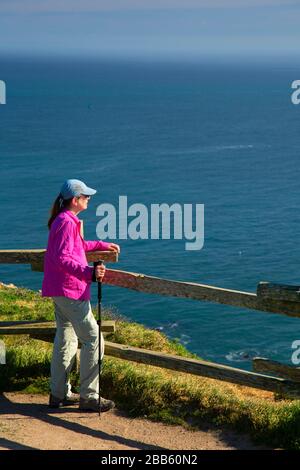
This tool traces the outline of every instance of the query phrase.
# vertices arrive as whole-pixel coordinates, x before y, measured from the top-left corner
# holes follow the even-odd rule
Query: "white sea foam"
[[[210,153],[221,152],[225,150],[243,150],[252,149],[257,147],[261,148],[263,145],[245,144],[232,144],[228,145],[218,145],[204,146],[192,148],[182,149],[175,149],[165,150],[161,152],[155,152],[159,155],[170,155],[168,156],[177,155],[190,155],[205,154]],[[271,146],[266,146],[269,147]]]
[[[260,352],[258,350],[250,349],[252,350],[247,350],[231,351],[225,356],[228,361],[235,362],[242,362],[251,360],[255,357],[260,356]]]

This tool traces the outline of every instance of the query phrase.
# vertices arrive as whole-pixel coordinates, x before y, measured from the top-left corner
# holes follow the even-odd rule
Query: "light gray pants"
[[[61,296],[54,298],[56,323],[57,327],[54,344],[51,366],[51,379],[50,384],[52,396],[62,399],[70,395],[71,391],[71,387],[69,381],[69,374],[74,363],[78,346],[78,338],[81,344],[80,365],[80,396],[85,399],[98,398],[99,392],[98,340],[98,326],[91,309],[90,301],[86,301],[76,300]],[[104,339],[101,332],[101,360],[104,355]]]

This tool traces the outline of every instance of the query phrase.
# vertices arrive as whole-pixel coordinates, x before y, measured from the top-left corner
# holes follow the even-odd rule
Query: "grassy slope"
[[[120,407],[126,409],[134,416],[141,415],[168,422],[196,425],[204,420],[229,426],[235,429],[249,432],[257,442],[264,442],[275,447],[300,449],[300,400],[276,400],[271,393],[225,383],[215,380],[202,378],[145,365],[141,365],[106,356],[102,377],[102,385],[103,395],[114,398]],[[4,337],[7,350],[7,366],[0,366],[0,391],[19,390],[30,392],[48,393],[50,364],[52,345],[36,340],[31,340],[26,336]],[[0,286],[0,321],[11,320],[54,320],[53,305],[51,299],[43,299],[38,293],[24,289],[16,289]],[[175,342],[170,341],[160,332],[147,329],[141,325],[117,319],[117,330],[114,335],[110,335],[109,340],[134,346],[191,357],[197,357]],[[78,385],[78,377],[74,372],[72,378],[74,385]],[[112,312],[104,311],[104,317],[111,318]]]

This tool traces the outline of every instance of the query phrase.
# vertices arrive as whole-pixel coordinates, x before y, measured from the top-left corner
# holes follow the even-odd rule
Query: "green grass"
[[[101,386],[103,391],[103,395],[114,399],[120,408],[126,409],[132,416],[143,416],[160,421],[194,427],[200,426],[204,422],[210,422],[216,425],[250,433],[256,442],[287,449],[300,449],[300,400],[279,400],[274,398],[272,394],[218,381],[121,360],[116,358],[106,357],[104,363]],[[4,340],[7,348],[7,366],[0,366],[0,391],[16,391],[31,393],[48,393],[52,345],[44,342],[30,339],[26,336],[5,336]],[[0,321],[25,319],[46,320],[54,320],[53,302],[49,299],[42,299],[39,293],[26,290],[0,287]],[[160,332],[148,329],[141,325],[126,321],[112,310],[104,310],[104,317],[116,319],[118,330],[107,339],[120,343],[190,357],[198,357],[188,352],[179,342],[169,340]],[[78,376],[73,372],[72,379],[74,385],[78,387]]]

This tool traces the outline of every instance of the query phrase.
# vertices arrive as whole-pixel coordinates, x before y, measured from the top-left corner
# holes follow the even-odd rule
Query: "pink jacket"
[[[83,300],[90,300],[90,285],[92,281],[93,268],[88,265],[85,253],[86,251],[103,250],[108,250],[109,243],[101,241],[84,241],[80,234],[80,220],[70,211],[65,209],[56,217],[51,226],[49,236],[47,249],[44,260],[44,277],[42,287],[42,297],[62,296],[74,299]]]

